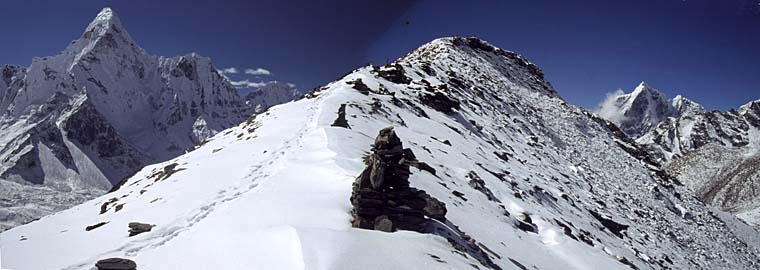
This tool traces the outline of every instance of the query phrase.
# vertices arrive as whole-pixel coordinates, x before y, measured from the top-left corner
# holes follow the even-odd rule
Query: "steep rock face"
[[[516,54],[500,50],[478,39],[454,37],[434,40],[387,66],[361,68],[295,102],[275,106],[237,126],[221,132],[195,150],[168,161],[148,166],[125,180],[118,190],[72,209],[2,233],[3,262],[13,269],[88,269],[99,259],[118,257],[137,261],[140,267],[162,269],[233,269],[242,266],[254,269],[473,269],[756,269],[760,261],[756,247],[742,237],[753,235],[736,233],[736,219],[711,210],[691,196],[682,195],[687,189],[668,176],[649,154],[610,123],[560,99],[537,68]],[[446,205],[446,221],[433,235],[406,231],[388,233],[352,228],[350,200],[354,180],[366,167],[362,158],[373,143],[378,130],[392,125],[403,145],[436,170],[434,174],[410,169],[409,187],[422,190]],[[450,245],[446,239],[455,231],[467,232],[462,241],[475,244],[496,267]],[[156,226],[150,231],[129,238],[124,227],[135,220]],[[333,125],[342,105],[348,128]],[[430,94],[457,106],[440,107],[425,97]],[[63,245],[88,246],[84,249],[59,249]]]
[[[175,157],[224,129],[239,123],[252,112],[227,80],[217,72],[209,59],[195,54],[168,58],[148,54],[134,42],[112,10],[106,8],[90,23],[79,39],[73,41],[58,55],[34,59],[28,68],[4,66],[0,73],[0,160],[0,178],[20,184],[44,186],[53,190],[75,194],[72,190],[87,190],[83,194],[101,193],[109,189],[111,185],[145,165]],[[37,190],[32,188],[11,190]]]

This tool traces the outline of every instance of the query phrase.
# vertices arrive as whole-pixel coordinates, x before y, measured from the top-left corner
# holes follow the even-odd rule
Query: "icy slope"
[[[408,232],[385,233],[350,228],[350,196],[352,183],[364,167],[362,159],[379,129],[392,125],[405,146],[412,148],[418,159],[435,167],[437,174],[414,170],[410,183],[446,203],[448,220],[479,242],[500,269],[756,269],[759,262],[756,250],[735,237],[728,226],[694,198],[680,195],[681,187],[674,186],[645,153],[607,122],[568,104],[558,97],[537,67],[513,53],[497,49],[477,39],[448,38],[432,41],[389,66],[362,68],[294,102],[276,106],[238,126],[222,132],[190,153],[145,168],[122,183],[118,190],[84,204],[0,234],[4,266],[16,269],[90,269],[98,259],[117,256],[136,260],[139,269],[487,269],[476,260],[457,251],[441,236]],[[140,222],[156,225],[150,231],[128,238],[127,223]],[[331,126],[344,103],[348,128]],[[88,232],[85,227],[101,224]]]
[[[80,38],[73,41],[58,55],[34,59],[28,68],[4,66],[0,76],[0,178],[29,187],[0,189],[0,196],[4,198],[37,197],[42,201],[70,202],[52,208],[61,209],[92,198],[92,194],[102,194],[116,182],[146,165],[175,157],[218,132],[241,122],[251,111],[227,80],[217,73],[209,59],[194,54],[169,58],[150,55],[134,42],[112,10],[106,8],[89,24]],[[37,211],[37,205],[26,200],[8,199],[8,210],[44,214],[49,212]],[[10,225],[24,222],[30,218],[13,220],[13,214],[0,217],[0,222]],[[52,200],[60,197],[68,200]]]

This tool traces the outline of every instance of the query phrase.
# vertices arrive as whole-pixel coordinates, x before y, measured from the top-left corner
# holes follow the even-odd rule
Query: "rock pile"
[[[375,141],[370,154],[365,160],[367,166],[355,182],[351,200],[353,207],[353,227],[391,232],[398,229],[424,232],[430,218],[445,222],[446,205],[422,191],[409,187],[410,166],[427,169],[431,167],[424,163],[417,161],[411,149],[404,149],[401,140],[395,133],[392,127],[381,129]]]

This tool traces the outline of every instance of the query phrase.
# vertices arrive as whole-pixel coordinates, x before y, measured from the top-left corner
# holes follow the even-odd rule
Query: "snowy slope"
[[[5,187],[0,190],[2,198],[37,197],[43,206],[53,202],[70,202],[51,207],[58,210],[92,198],[94,194],[102,194],[116,182],[146,165],[175,157],[222,130],[240,123],[251,111],[227,80],[218,74],[208,58],[193,54],[169,58],[150,55],[135,43],[112,10],[105,8],[89,24],[80,38],[73,41],[58,55],[34,59],[28,68],[4,66],[0,75],[0,178]],[[8,199],[7,206],[15,212],[40,213],[16,220],[12,214],[0,218],[1,229],[50,212],[22,208],[49,209],[27,200]],[[27,187],[14,188],[7,180]]]
[[[473,38],[445,38],[432,41],[388,66],[362,68],[306,95],[304,99],[270,108],[265,112],[217,135],[193,151],[163,163],[148,166],[121,184],[118,190],[78,206],[0,234],[4,267],[15,269],[90,269],[98,259],[117,256],[136,260],[139,269],[488,269],[476,260],[456,250],[441,236],[408,232],[387,233],[350,228],[350,194],[353,181],[365,167],[362,160],[379,129],[392,125],[406,147],[412,148],[418,159],[435,167],[437,174],[414,170],[410,183],[446,203],[448,220],[477,241],[501,269],[758,269],[758,251],[733,235],[733,217],[720,218],[691,196],[680,195],[684,188],[674,184],[641,149],[609,123],[560,99],[537,67],[516,54],[499,49]],[[130,221],[154,224],[152,231],[128,238],[127,225]],[[331,127],[342,104],[346,104],[346,118],[350,128]],[[523,231],[516,226],[518,217],[530,216],[536,232]],[[102,226],[86,232],[85,227],[98,224]]]

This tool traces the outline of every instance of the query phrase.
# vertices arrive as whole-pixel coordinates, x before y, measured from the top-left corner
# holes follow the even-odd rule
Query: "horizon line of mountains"
[[[324,267],[366,265],[370,268],[398,267],[391,258],[407,263],[409,270],[431,265],[453,268],[555,269],[569,264],[578,269],[603,266],[607,269],[747,269],[759,265],[760,183],[760,99],[727,111],[710,111],[680,95],[672,99],[643,83],[627,94],[610,97],[594,112],[565,103],[537,66],[516,53],[503,50],[477,38],[452,37],[433,40],[388,65],[362,67],[303,96],[287,86],[274,85],[243,98],[207,58],[193,54],[168,58],[151,55],[134,43],[116,14],[107,7],[89,24],[83,34],[58,55],[35,59],[29,68],[4,66],[0,75],[0,226],[5,253],[17,269],[91,269],[88,259],[105,254],[131,257],[160,269],[170,265],[156,258],[177,253],[192,259],[196,253],[185,234],[202,239],[221,239],[262,252],[282,251],[268,260],[297,257]],[[440,199],[449,211],[445,225],[468,233],[465,238],[488,258],[487,264],[443,241],[403,234],[365,234],[346,223],[350,182],[363,167],[361,159],[377,130],[391,125],[419,159],[435,170],[414,172],[410,184]],[[361,252],[373,243],[389,249],[402,242],[413,253],[381,253],[377,258]],[[131,222],[144,222],[155,230],[133,237],[119,234]],[[73,242],[90,249],[45,252],[50,246]],[[198,248],[206,252],[225,247],[222,240]],[[237,242],[245,238],[220,229],[221,225],[258,241]],[[245,255],[227,259],[254,264]],[[340,248],[344,239],[359,248]],[[335,249],[351,256],[323,253]],[[299,268],[284,260],[275,265]],[[712,207],[736,215],[742,222]]]

